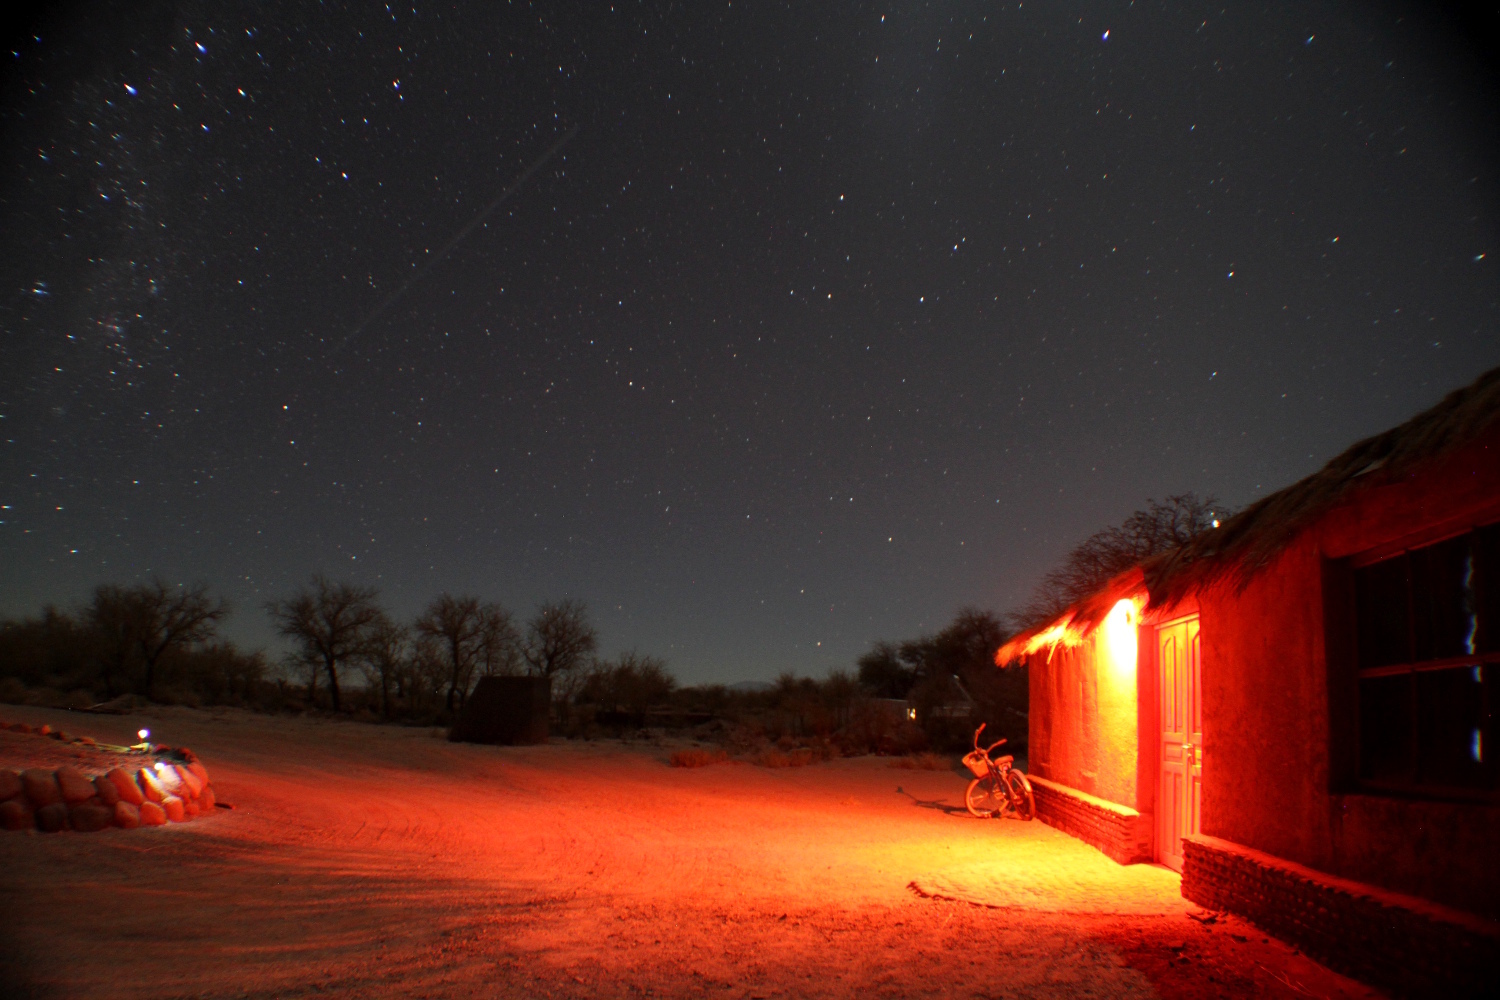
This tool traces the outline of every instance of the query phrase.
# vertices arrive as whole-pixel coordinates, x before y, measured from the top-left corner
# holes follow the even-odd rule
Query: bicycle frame
[[[970,811],[975,816],[995,816],[1015,811],[1022,819],[1029,820],[1035,815],[1030,784],[1023,772],[1014,769],[1008,755],[997,761],[990,756],[994,750],[1007,742],[1004,737],[987,747],[980,747],[979,739],[986,725],[982,723],[974,733],[974,749],[963,758],[963,763],[974,776],[965,798]],[[1005,789],[1005,806],[997,810],[988,810],[975,805],[972,797],[976,787],[987,780],[991,789]]]
[[[981,748],[979,744],[979,737],[988,724],[983,722],[974,733],[974,751],[965,757],[966,764],[971,757],[977,761],[981,759],[988,765],[989,772],[994,775],[1003,774],[996,762],[990,756],[996,748],[1008,742],[1007,738],[1003,737],[987,747]],[[983,777],[975,771],[975,777]],[[974,771],[973,765],[969,770]]]

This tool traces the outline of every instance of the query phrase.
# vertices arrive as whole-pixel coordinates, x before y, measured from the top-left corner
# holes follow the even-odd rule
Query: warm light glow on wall
[[[1110,666],[1119,674],[1135,675],[1137,663],[1137,629],[1141,612],[1134,599],[1125,598],[1115,604],[1102,624],[1102,646]]]

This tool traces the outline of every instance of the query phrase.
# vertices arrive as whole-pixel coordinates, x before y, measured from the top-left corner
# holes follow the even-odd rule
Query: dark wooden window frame
[[[1492,628],[1475,652],[1360,668],[1355,577],[1357,570],[1438,545],[1462,536],[1478,537],[1480,530],[1496,530],[1500,509],[1492,507],[1468,517],[1435,526],[1392,543],[1345,558],[1323,560],[1323,582],[1329,710],[1329,786],[1333,793],[1362,792],[1411,798],[1500,803],[1500,784],[1487,788],[1425,784],[1418,781],[1383,781],[1361,776],[1361,681],[1393,676],[1410,676],[1469,667],[1484,667],[1483,686],[1489,716],[1482,731],[1489,742],[1483,747],[1488,766],[1493,770],[1500,755],[1500,704],[1500,636],[1493,627],[1496,617],[1490,612]],[[1500,601],[1500,562],[1490,566],[1490,578],[1478,581],[1481,600]],[[1413,700],[1413,716],[1419,709]]]

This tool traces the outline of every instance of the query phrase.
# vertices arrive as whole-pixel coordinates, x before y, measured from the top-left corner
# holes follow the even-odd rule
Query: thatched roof
[[[1474,383],[1449,394],[1435,406],[1396,427],[1356,443],[1312,475],[1257,502],[1182,547],[1148,561],[1143,567],[1154,607],[1169,604],[1214,578],[1233,576],[1241,585],[1272,559],[1297,533],[1357,491],[1401,478],[1414,467],[1433,460],[1475,439],[1500,417],[1500,367],[1482,374]]]
[[[1073,605],[1058,618],[1014,636],[998,651],[997,665],[1016,661],[1040,642],[1075,641],[1095,629],[1116,601],[1144,584],[1152,607],[1168,606],[1205,584],[1226,577],[1243,585],[1303,529],[1355,492],[1403,477],[1415,466],[1428,462],[1474,440],[1500,418],[1500,371],[1497,367],[1401,425],[1354,444],[1314,474],[1255,503],[1181,547],[1147,559],[1139,568],[1114,578],[1096,594]]]
[[[1114,577],[1096,593],[1076,603],[1060,616],[1016,634],[1000,647],[995,658],[997,665],[1002,666],[1015,662],[1039,648],[1075,644],[1085,638],[1102,624],[1117,602],[1126,598],[1140,599],[1146,588],[1141,567],[1137,566]]]

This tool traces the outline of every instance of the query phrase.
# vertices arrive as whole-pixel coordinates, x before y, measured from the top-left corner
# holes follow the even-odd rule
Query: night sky
[[[100,581],[207,581],[237,605],[228,635],[278,652],[262,606],[319,572],[378,587],[391,610],[408,616],[443,589],[498,600],[524,618],[541,599],[579,598],[589,605],[606,654],[633,647],[665,657],[683,681],[762,679],[849,666],[871,641],[940,628],[962,604],[1009,611],[1070,546],[1156,497],[1193,489],[1239,506],[1306,475],[1354,440],[1400,422],[1500,362],[1500,117],[1482,43],[1431,9],[1374,4],[1075,4],[593,3],[87,5],[37,17],[7,37],[0,87],[0,615],[75,603]]]

